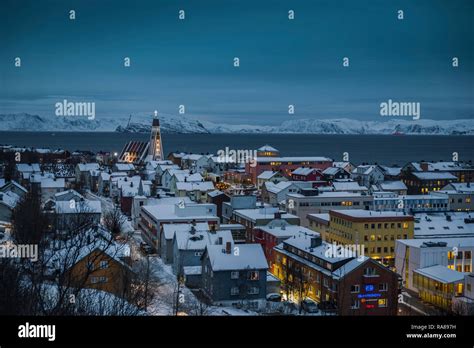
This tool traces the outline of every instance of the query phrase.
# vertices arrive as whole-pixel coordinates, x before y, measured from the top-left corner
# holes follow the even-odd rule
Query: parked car
[[[267,301],[274,302],[281,302],[282,297],[281,296],[280,294],[276,293],[271,293],[266,296]]]
[[[301,302],[301,306],[304,311],[308,313],[318,313],[319,311],[317,303],[312,300],[308,298],[306,298]]]

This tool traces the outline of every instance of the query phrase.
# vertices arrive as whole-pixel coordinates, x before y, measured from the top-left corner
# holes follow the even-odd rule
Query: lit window
[[[387,299],[379,299],[378,302],[378,306],[381,307],[387,307]]]

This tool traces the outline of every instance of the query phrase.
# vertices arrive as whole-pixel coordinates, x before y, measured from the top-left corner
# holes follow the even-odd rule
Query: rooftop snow
[[[450,179],[457,180],[457,177],[451,174],[452,173],[436,172],[413,172],[412,174],[416,177],[421,180],[437,180]]]
[[[446,284],[456,282],[462,281],[467,274],[452,270],[445,266],[439,265],[427,267],[426,268],[418,269],[414,271],[419,274]]]
[[[235,270],[268,269],[268,264],[260,244],[240,244],[236,245],[232,244],[231,253],[229,254],[222,252],[226,245],[207,245],[207,252],[209,256],[211,267],[213,271],[230,271]],[[238,254],[233,252],[236,246],[238,249]]]

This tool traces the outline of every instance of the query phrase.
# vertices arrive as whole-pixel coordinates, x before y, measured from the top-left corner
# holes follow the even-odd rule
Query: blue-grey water
[[[328,135],[294,134],[163,134],[163,146],[166,154],[173,151],[181,151],[199,153],[216,153],[219,149],[223,149],[227,146],[231,149],[255,149],[265,144],[269,144],[280,150],[281,155],[296,156],[327,156],[337,160],[342,160],[343,152],[348,152],[350,161],[357,164],[364,162],[387,164],[404,164],[409,161],[430,160],[452,160],[452,152],[458,152],[460,161],[474,160],[474,136],[402,136],[380,135]],[[130,140],[138,140],[145,141],[149,139],[148,134],[140,134],[84,132],[0,132],[0,144],[11,144],[17,146],[29,146],[41,148],[47,147],[52,149],[61,148],[72,151],[77,150],[104,151],[119,152],[125,143]]]

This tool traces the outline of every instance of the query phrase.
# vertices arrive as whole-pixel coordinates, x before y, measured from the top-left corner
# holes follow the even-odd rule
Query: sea
[[[341,162],[346,152],[349,160],[355,164],[367,162],[389,165],[403,165],[410,161],[437,161],[442,160],[451,161],[456,154],[459,161],[474,161],[474,136],[386,135],[329,135],[307,134],[162,134],[162,141],[165,154],[177,151],[199,153],[214,153],[227,147],[231,150],[253,150],[265,144],[271,145],[280,151],[281,156],[325,156]],[[19,146],[55,149],[59,148],[71,151],[79,150],[120,152],[125,143],[131,140],[148,141],[149,134],[106,132],[9,132],[0,132],[0,144],[8,144]]]

